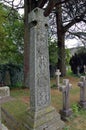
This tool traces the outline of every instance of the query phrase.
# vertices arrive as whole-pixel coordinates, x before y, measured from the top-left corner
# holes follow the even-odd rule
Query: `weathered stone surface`
[[[26,123],[27,123],[29,127],[28,126],[28,130],[59,130],[63,128],[64,127],[64,123],[61,121],[60,116],[53,107],[49,106],[48,108],[45,108],[39,111],[40,112],[29,111],[28,114]]]
[[[59,90],[62,91],[63,99],[63,106],[62,110],[60,110],[61,117],[63,120],[67,120],[67,117],[71,116],[72,112],[72,109],[70,107],[69,96],[69,92],[72,86],[69,82],[69,80],[67,79],[63,79],[63,84],[64,85],[60,86]]]
[[[8,86],[3,86],[5,87],[0,87],[0,97],[2,98],[8,96],[10,96],[10,90]]]
[[[28,130],[59,130],[63,128],[64,124],[60,119],[60,115],[57,113],[55,109],[50,106],[51,101],[50,92],[50,81],[49,66],[49,62],[48,45],[48,18],[44,17],[43,12],[43,10],[36,8],[30,13],[28,17],[29,24],[30,30],[29,28],[30,39],[29,44],[30,42],[30,59],[29,64],[30,62],[29,71],[29,77],[30,95],[30,109],[27,114],[27,117],[26,126]]]
[[[78,85],[80,88],[80,102],[79,103],[81,107],[86,109],[86,77],[85,76],[81,76],[80,81],[78,84]]]
[[[8,130],[8,129],[3,123],[2,125],[2,129],[0,130]]]
[[[58,89],[59,89],[60,81],[60,77],[61,73],[59,69],[57,69],[55,73],[56,77],[56,84]]]
[[[36,8],[29,14],[29,25],[31,25],[30,32],[30,79],[29,83],[31,95],[31,108],[37,111],[41,109],[44,106],[48,106],[50,103],[50,90],[49,85],[50,87],[50,82],[48,76],[49,78],[49,63],[48,46],[47,38],[48,32],[48,27],[47,19],[43,17],[43,11]]]
[[[10,90],[8,86],[4,86],[6,87],[0,87],[0,130],[8,130],[8,129],[3,123],[2,125],[1,119],[2,121],[1,114],[1,109],[2,99],[5,98],[9,97],[10,95]]]

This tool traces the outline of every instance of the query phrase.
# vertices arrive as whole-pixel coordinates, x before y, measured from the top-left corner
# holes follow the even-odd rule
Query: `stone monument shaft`
[[[48,44],[48,18],[44,17],[43,12],[43,10],[38,8],[36,8],[30,12],[28,17],[29,25],[29,34],[30,40],[29,38],[30,47],[30,51],[29,49],[30,54],[30,58],[29,64],[30,62],[29,71],[29,77],[30,95],[30,109],[28,112],[26,120],[26,126],[28,130],[60,130],[63,128],[64,124],[60,119],[60,116],[56,111],[50,104],[51,103],[50,90],[50,80],[49,67],[49,63]]]
[[[50,90],[49,67],[49,63],[48,46],[48,22],[47,24],[48,19],[43,16],[43,10],[41,10],[39,11],[37,7],[33,12],[29,14],[29,18],[30,34],[30,65],[30,87],[31,97],[30,104],[32,109],[37,111],[42,108],[49,105],[50,103]]]

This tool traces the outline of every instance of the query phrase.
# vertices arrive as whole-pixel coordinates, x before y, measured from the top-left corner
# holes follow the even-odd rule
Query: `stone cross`
[[[61,73],[59,69],[57,69],[55,73],[56,77],[56,85],[59,90],[60,78]]]
[[[77,66],[77,75],[80,76],[80,68],[81,67]]]
[[[8,86],[4,86],[6,87],[0,87],[0,130],[8,130],[6,126],[3,124],[2,125],[1,118],[1,108],[2,100],[8,98],[10,95],[10,90]]]
[[[30,44],[30,50],[27,50],[30,52],[29,56],[29,77],[30,95],[30,110],[28,110],[27,118],[26,123],[27,128],[28,128],[31,130],[61,130],[64,125],[64,123],[60,120],[60,116],[56,111],[51,105],[50,85],[50,81],[49,66],[49,62],[48,43],[48,18],[44,16],[44,12],[43,10],[39,8],[36,8],[30,12],[28,16],[29,35],[29,39],[28,43]]]
[[[84,65],[84,74],[86,74],[86,65]]]
[[[80,102],[79,103],[81,107],[86,108],[86,77],[85,76],[81,76],[80,81],[78,84],[78,85],[80,88]]]
[[[61,117],[63,120],[66,120],[68,116],[69,117],[72,113],[72,110],[69,105],[69,92],[72,86],[69,82],[69,80],[67,79],[63,79],[63,84],[59,89],[61,92],[62,90],[63,98],[63,109],[60,111]]]

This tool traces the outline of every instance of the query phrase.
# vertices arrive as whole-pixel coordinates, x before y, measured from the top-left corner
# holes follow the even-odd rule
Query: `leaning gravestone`
[[[81,76],[80,81],[78,84],[78,85],[80,88],[80,102],[79,103],[81,107],[86,109],[86,77],[85,76]]]
[[[69,79],[63,79],[63,84],[64,85],[60,86],[59,90],[62,91],[63,99],[63,106],[62,110],[60,110],[61,117],[63,120],[67,120],[67,118],[71,116],[72,112],[72,108],[71,110],[69,103],[70,105],[69,100],[69,93],[72,86],[69,82]]]
[[[0,87],[0,106],[2,103],[3,99],[5,99],[9,97],[10,97],[10,91],[8,86],[4,86],[6,87]],[[8,129],[3,123],[2,125],[1,118],[2,120],[1,115],[1,105],[0,107],[0,130],[8,130]]]
[[[30,109],[28,112],[28,114],[26,124],[25,124],[28,130],[60,130],[64,127],[64,123],[60,120],[60,116],[56,111],[50,104],[51,103],[50,90],[50,82],[49,67],[49,63],[48,46],[48,22],[47,24],[48,18],[44,17],[43,12],[43,10],[38,8],[35,8],[29,15],[29,25],[30,31],[29,29],[30,45],[30,61],[29,72],[30,77],[29,77],[30,95]]]

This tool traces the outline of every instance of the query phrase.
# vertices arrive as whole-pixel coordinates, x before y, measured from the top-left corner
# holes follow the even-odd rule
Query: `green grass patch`
[[[72,89],[70,91],[70,105],[73,111],[73,114],[71,118],[69,118],[68,122],[65,122],[66,126],[65,126],[64,130],[86,130],[86,110],[80,109],[78,105],[77,105],[80,98],[80,89],[77,84],[78,84],[79,80],[79,78],[78,77],[74,77],[68,76],[64,78],[68,78],[72,84]],[[26,103],[26,98],[25,98],[26,96],[29,100],[29,96],[30,94],[29,89],[12,89],[11,92],[11,97],[12,97],[15,99],[13,100],[3,104],[2,106],[14,117],[17,121],[22,123],[25,119],[27,114],[27,110],[30,105],[30,101],[28,100]],[[59,110],[62,109],[62,92],[58,92],[60,91],[56,89],[55,88],[54,86],[51,90],[51,102],[52,106],[54,106],[59,113]],[[56,84],[55,79],[52,79],[51,82],[51,86]],[[24,130],[23,128],[19,130]],[[63,79],[62,77],[61,81]]]

